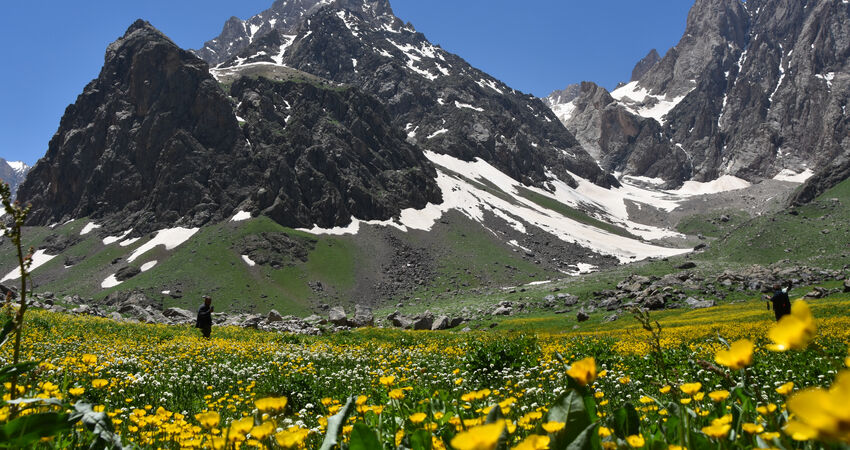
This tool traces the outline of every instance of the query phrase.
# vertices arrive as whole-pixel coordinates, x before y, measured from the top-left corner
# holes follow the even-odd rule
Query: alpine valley
[[[654,49],[636,65],[630,80],[612,91],[587,81],[541,99],[518,91],[438,46],[394,15],[388,0],[279,0],[249,20],[230,18],[219,35],[197,50],[184,50],[141,18],[107,48],[103,67],[64,114],[47,150],[17,189],[17,199],[32,205],[24,239],[35,249],[32,268],[36,291],[72,303],[104,304],[136,294],[162,307],[193,307],[207,293],[227,312],[308,314],[359,304],[383,311],[449,311],[464,308],[558,308],[567,295],[542,301],[543,291],[573,288],[590,311],[633,301],[655,309],[699,304],[694,283],[712,283],[757,263],[769,278],[786,266],[806,266],[814,279],[846,264],[850,130],[845,110],[850,98],[850,3],[836,0],[696,0],[681,41],[663,55]],[[2,283],[16,279],[11,244],[0,245]],[[0,177],[12,182],[29,168],[0,161]]]

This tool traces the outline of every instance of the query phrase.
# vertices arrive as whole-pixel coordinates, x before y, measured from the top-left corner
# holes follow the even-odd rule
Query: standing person
[[[784,316],[791,313],[791,306],[789,297],[786,289],[782,289],[779,284],[774,284],[774,294],[770,301],[772,304],[777,322]]]
[[[197,317],[196,327],[200,329],[205,339],[209,339],[211,334],[212,319],[211,315],[215,309],[211,304],[211,297],[207,295],[203,296],[204,304],[199,307]]]

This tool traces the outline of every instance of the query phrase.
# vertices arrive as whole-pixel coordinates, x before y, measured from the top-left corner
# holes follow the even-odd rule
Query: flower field
[[[92,405],[91,418],[102,412],[123,444],[149,448],[378,448],[446,448],[469,449],[516,448],[815,448],[850,444],[850,381],[848,300],[795,304],[794,313],[777,325],[765,319],[740,320],[764,305],[758,301],[735,307],[738,315],[717,315],[723,306],[663,319],[660,333],[651,321],[647,330],[634,320],[604,331],[538,335],[501,332],[443,333],[371,329],[319,337],[306,337],[215,327],[212,340],[203,340],[193,328],[118,323],[102,319],[29,311],[21,348],[23,360],[39,363],[19,379],[18,396],[35,400],[1,406],[0,422],[8,425],[16,407],[20,416],[48,411],[60,413],[76,404]],[[80,426],[28,445],[48,448],[72,448],[100,443],[97,430]],[[11,362],[9,346],[0,347],[0,367]],[[2,389],[6,401],[11,399],[9,382]]]

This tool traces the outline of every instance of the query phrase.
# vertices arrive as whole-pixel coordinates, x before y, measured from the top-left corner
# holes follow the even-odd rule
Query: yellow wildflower
[[[722,423],[715,423],[710,426],[704,427],[700,430],[704,433],[710,437],[717,439],[726,437],[731,429],[731,425]]]
[[[687,395],[692,395],[701,390],[702,385],[699,381],[694,383],[685,383],[680,386],[680,390]]]
[[[505,426],[503,420],[496,423],[474,427],[467,431],[457,434],[451,441],[452,447],[458,450],[493,450],[496,446],[500,436]]]
[[[627,443],[630,447],[635,448],[640,448],[644,446],[645,444],[645,440],[642,435],[631,435],[626,438]]]
[[[409,418],[413,424],[419,424],[421,423],[425,420],[427,416],[425,413],[421,412],[417,412],[409,416]]]
[[[715,361],[720,364],[734,370],[739,370],[752,364],[752,359],[754,346],[753,342],[747,339],[742,339],[731,344],[729,350],[722,350],[718,352],[715,357]]]
[[[607,437],[611,435],[613,431],[609,428],[603,426],[599,426],[598,432],[599,436],[603,438]]]
[[[666,394],[670,392],[672,388],[671,386],[667,385],[666,385],[659,389],[659,392],[662,394]]]
[[[72,388],[68,391],[70,395],[74,396],[78,396],[82,395],[85,391],[85,388],[81,387],[75,387],[77,388]]]
[[[581,386],[586,386],[594,381],[597,376],[595,359],[592,356],[584,359],[577,361],[571,365],[567,373],[574,380]]]
[[[721,402],[725,400],[730,396],[730,392],[727,390],[720,390],[716,391],[713,391],[708,394],[712,401],[717,402]]]
[[[84,354],[81,358],[81,360],[84,364],[89,365],[93,365],[97,364],[97,360],[98,360],[97,356],[92,354]]]
[[[255,401],[255,405],[260,412],[276,413],[280,412],[284,410],[286,406],[288,401],[287,397],[283,396],[284,397],[270,397],[259,399]]]
[[[768,332],[768,337],[775,343],[768,348],[775,351],[800,350],[805,348],[816,333],[816,325],[810,309],[807,303],[802,300],[796,300],[792,306],[791,313],[781,318],[779,322],[772,326]]]
[[[548,433],[556,433],[561,430],[565,428],[565,422],[555,422],[551,421],[542,424],[542,428]]]
[[[775,391],[781,395],[787,395],[791,393],[794,387],[794,383],[792,382],[788,382],[775,389]]]
[[[747,433],[752,434],[756,434],[761,433],[764,431],[764,427],[762,425],[753,423],[743,423],[742,426],[742,430]]]
[[[272,435],[275,430],[275,425],[272,421],[268,421],[261,424],[262,425],[255,426],[251,429],[250,433],[253,438],[261,441]]]
[[[803,424],[812,430],[816,431],[818,436],[822,438],[850,443],[850,391],[850,371],[844,369],[838,375],[829,390],[821,388],[811,388],[796,393],[790,397],[787,402],[788,409],[794,416],[794,420],[802,424],[791,427],[791,431],[801,435],[812,434],[803,429]]]
[[[102,379],[96,379],[92,380],[92,387],[97,389],[108,386],[109,384],[108,380]]]
[[[548,436],[538,435],[530,435],[516,446],[511,449],[514,450],[545,450],[549,448],[550,439]]]
[[[389,392],[389,397],[392,399],[399,400],[404,398],[405,396],[404,391],[400,389],[394,389]]]
[[[380,384],[384,386],[389,386],[393,384],[395,380],[396,376],[381,376],[379,379]]]
[[[208,430],[218,426],[220,420],[220,416],[218,412],[213,411],[209,411],[209,412],[197,414],[195,415],[195,419],[199,422],[201,426]]]

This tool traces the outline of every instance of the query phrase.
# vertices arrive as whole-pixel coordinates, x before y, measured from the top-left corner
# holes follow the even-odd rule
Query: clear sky
[[[635,63],[654,47],[662,54],[680,40],[691,0],[535,0],[523,1],[487,0],[390,0],[396,15],[412,24],[430,40],[518,90],[541,96],[583,80],[594,81],[610,89],[620,81],[627,81]],[[183,48],[199,48],[204,42],[217,36],[227,18],[235,16],[245,19],[269,7],[273,0],[85,0],[79,1],[32,0],[6,2],[0,15],[0,41],[3,45],[0,69],[0,156],[8,160],[22,160],[30,165],[43,156],[65,109],[100,71],[106,46],[121,35],[136,18],[148,20]]]

